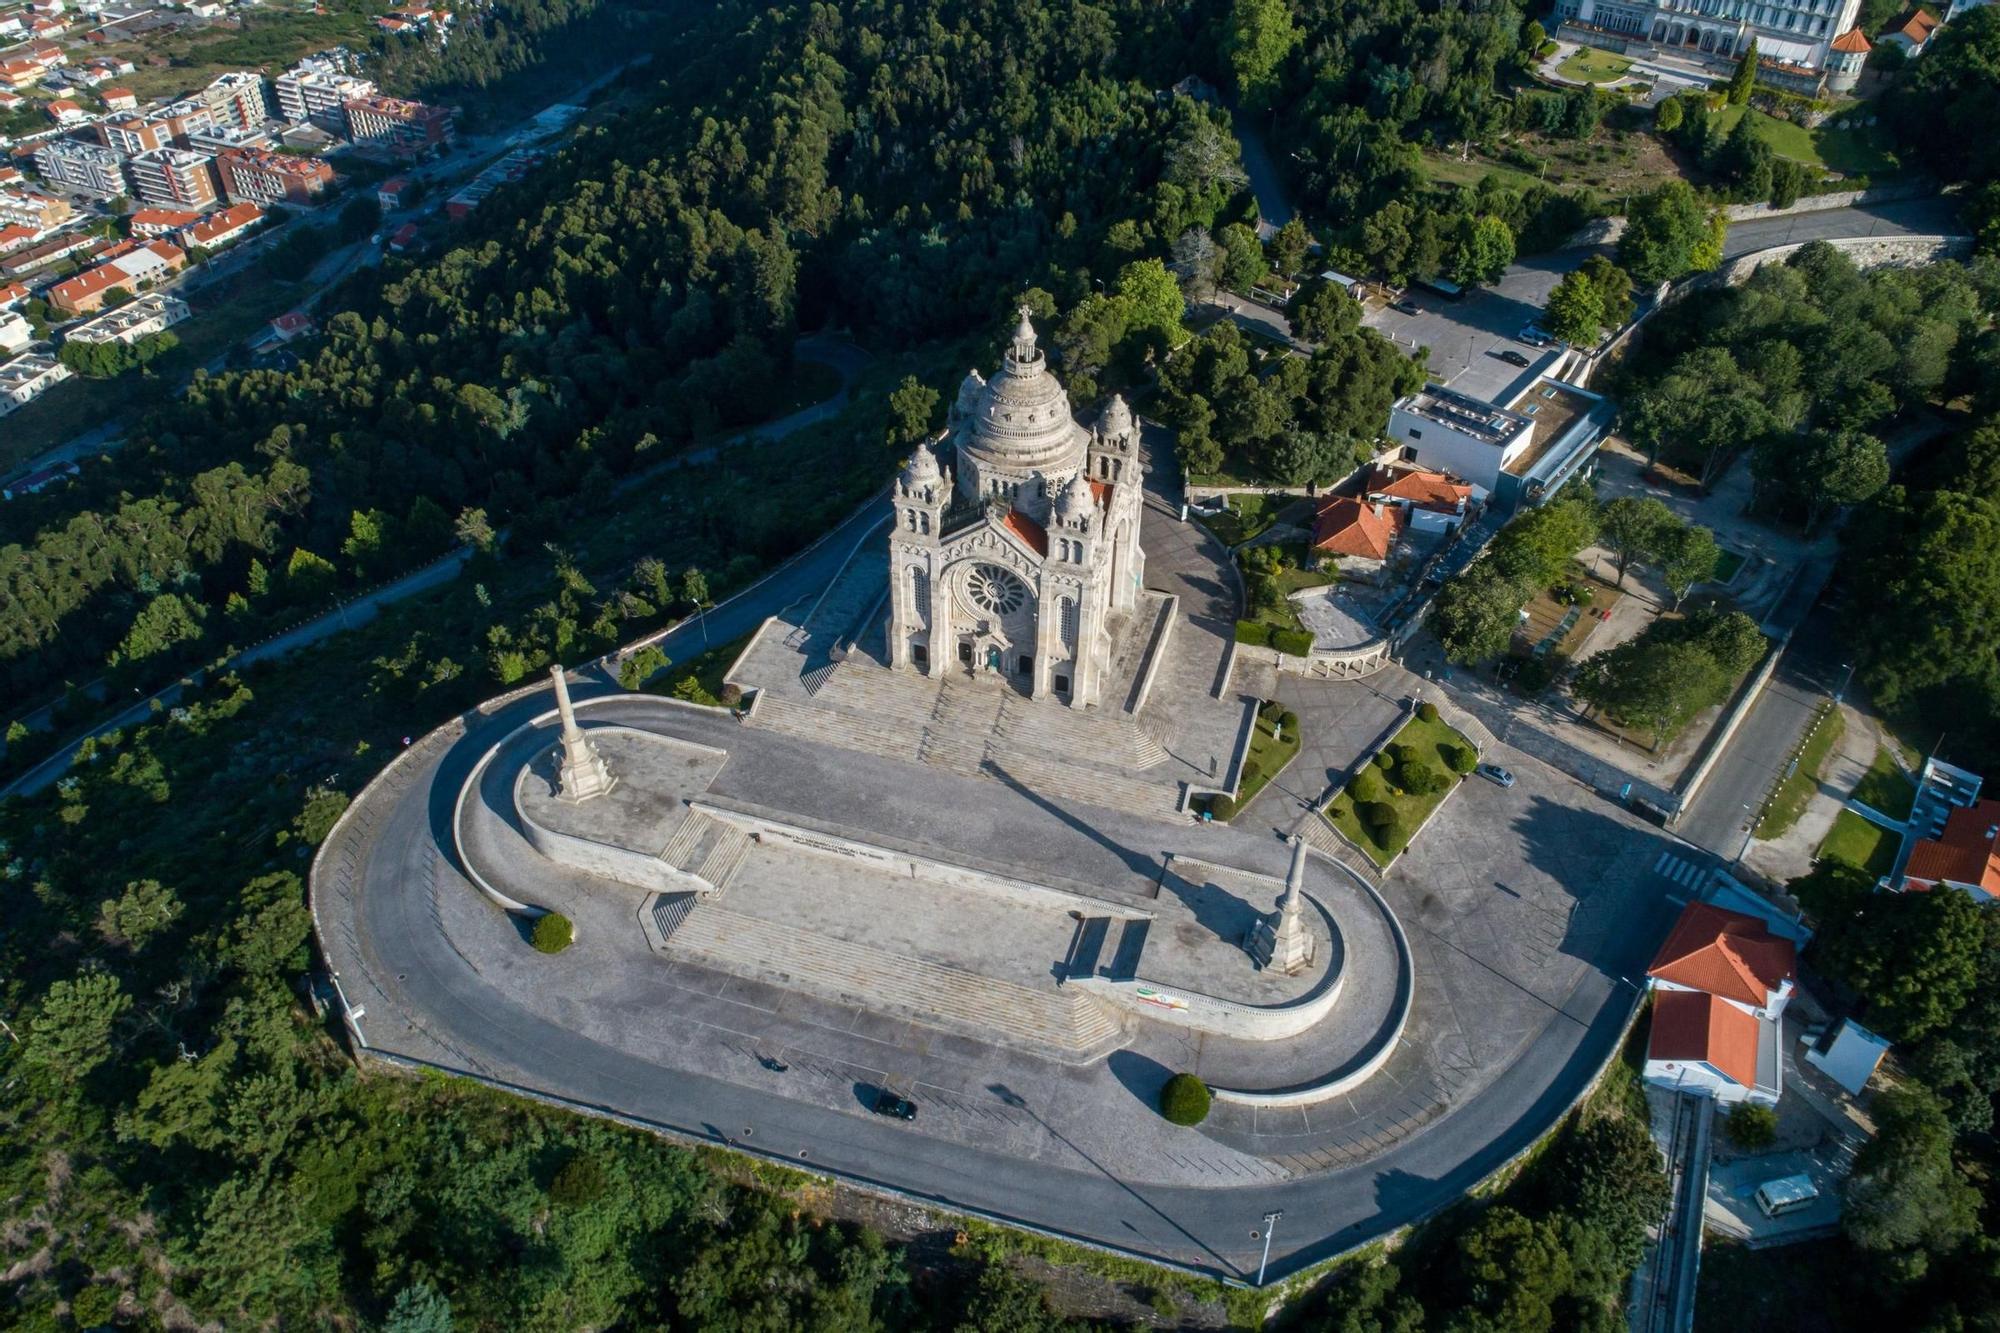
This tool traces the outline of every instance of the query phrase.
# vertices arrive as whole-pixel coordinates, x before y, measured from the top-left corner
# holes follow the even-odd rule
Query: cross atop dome
[[[1020,366],[1032,365],[1041,358],[1036,346],[1037,334],[1031,322],[1031,308],[1024,303],[1019,309],[1020,319],[1013,336],[1009,359]]]

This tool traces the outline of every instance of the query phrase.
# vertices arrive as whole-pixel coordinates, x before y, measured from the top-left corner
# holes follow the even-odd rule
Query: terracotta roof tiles
[[[1648,1051],[1649,1060],[1707,1064],[1746,1089],[1755,1086],[1757,1081],[1758,1021],[1754,1016],[1712,995],[1686,991],[1662,991],[1655,995]]]
[[[1761,1008],[1795,971],[1796,951],[1791,941],[1772,934],[1760,919],[1697,902],[1687,906],[1648,970],[1651,977]]]

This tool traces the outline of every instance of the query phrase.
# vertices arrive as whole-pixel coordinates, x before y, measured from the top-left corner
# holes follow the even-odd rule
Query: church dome
[[[1091,513],[1094,506],[1089,486],[1082,476],[1072,476],[1063,487],[1057,499],[1054,512],[1059,521],[1074,525],[1079,523]]]
[[[1132,429],[1133,421],[1129,408],[1122,395],[1114,394],[1101,413],[1098,425],[1099,433],[1102,438],[1109,439],[1122,436]]]
[[[920,442],[908,460],[902,472],[902,480],[907,492],[919,493],[942,482],[942,473],[935,455],[927,443]]]
[[[1005,480],[1023,480],[1037,475],[1053,484],[1082,469],[1089,434],[1074,420],[1066,391],[1047,367],[1045,354],[1037,347],[1037,335],[1025,307],[999,370],[982,386],[975,406],[961,427],[958,442],[961,485],[975,484],[978,475],[993,475]],[[972,389],[970,377],[963,388]]]

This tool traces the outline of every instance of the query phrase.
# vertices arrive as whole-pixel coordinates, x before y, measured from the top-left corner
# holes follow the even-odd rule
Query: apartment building
[[[198,95],[210,111],[215,124],[247,131],[259,129],[272,113],[267,86],[262,76],[252,72],[237,71],[220,75]]]
[[[225,193],[232,202],[247,202],[268,205],[273,203],[307,205],[334,181],[334,172],[319,159],[280,154],[258,149],[232,149],[219,155],[216,161]]]
[[[148,336],[165,330],[189,318],[191,312],[186,302],[168,293],[148,293],[123,306],[68,329],[63,335],[66,342],[131,345]]]
[[[73,314],[95,314],[113,290],[136,291],[141,285],[158,281],[185,267],[185,253],[165,240],[154,240],[116,253],[114,257],[76,276],[55,284],[49,291],[50,303],[61,311]]]
[[[16,357],[0,366],[0,416],[6,416],[72,375],[69,369],[54,358],[39,354],[29,354]]]
[[[99,122],[98,130],[105,145],[128,157],[143,153],[187,143],[193,134],[210,129],[216,121],[207,104],[194,99],[184,99],[143,116],[130,116]]]
[[[124,194],[127,188],[121,154],[110,147],[78,140],[57,138],[47,141],[38,148],[34,156],[36,167],[46,182],[107,198]]]
[[[396,98],[371,96],[347,100],[345,104],[350,136],[355,143],[383,149],[400,157],[414,158],[448,147],[456,137],[451,109]]]
[[[219,155],[222,151],[241,148],[267,148],[271,146],[271,137],[262,127],[247,129],[231,123],[216,125],[207,129],[193,132],[188,137],[188,147],[196,151]]]
[[[24,187],[0,187],[0,226],[18,225],[33,228],[37,235],[47,234],[73,217],[73,209],[67,201],[40,191]]]
[[[310,123],[344,138],[348,132],[346,104],[349,100],[375,95],[377,88],[373,82],[351,73],[352,58],[341,50],[306,58],[275,80],[273,86],[281,115],[288,121]]]
[[[214,205],[218,200],[214,161],[209,155],[179,148],[162,148],[133,156],[126,165],[135,194],[146,203],[160,207],[200,210]]]

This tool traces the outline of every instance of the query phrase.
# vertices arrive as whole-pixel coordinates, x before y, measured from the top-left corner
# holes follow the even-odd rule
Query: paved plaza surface
[[[703,1140],[727,1142],[920,1198],[1236,1277],[1256,1271],[1258,1217],[1285,1207],[1271,1268],[1279,1276],[1444,1206],[1550,1127],[1610,1055],[1672,913],[1671,840],[1504,743],[1487,750],[1520,778],[1507,791],[1475,779],[1458,788],[1378,889],[1316,852],[1305,861],[1315,968],[1292,979],[1253,970],[1240,937],[1274,908],[1292,858],[1286,841],[1312,801],[1401,719],[1419,680],[1394,667],[1357,682],[1312,681],[1224,663],[1237,592],[1225,552],[1155,493],[1145,518],[1151,593],[1177,598],[1180,617],[1144,708],[1073,715],[1051,702],[936,687],[932,711],[968,705],[998,741],[954,751],[950,726],[926,731],[868,658],[833,653],[872,612],[861,593],[833,593],[873,538],[864,518],[727,610],[736,625],[779,614],[793,708],[877,716],[877,745],[834,718],[834,734],[619,692],[599,669],[573,682],[581,720],[632,789],[557,810],[547,686],[499,700],[420,740],[359,797],[314,866],[315,922],[353,1029],[376,1055],[462,1073]],[[1245,702],[1273,695],[1300,713],[1305,750],[1233,826],[1201,826],[1149,794],[1228,772]],[[1332,1008],[1295,1038],[1260,1040],[1122,1009],[1093,988],[1136,978],[1267,1010],[1334,996]],[[523,814],[543,826],[628,841],[713,893],[627,884],[536,853]],[[1181,1069],[1224,1089],[1282,1093],[1359,1071],[1366,1080],[1305,1105],[1221,1101],[1199,1129],[1170,1127],[1155,1111],[1159,1087]],[[800,854],[740,831],[743,820],[780,824],[811,840],[963,868],[964,882],[935,882]],[[468,872],[515,899],[570,915],[577,942],[555,957],[532,950],[523,918],[496,907]],[[885,1087],[919,1103],[913,1125],[869,1114]],[[1003,902],[981,892],[991,884],[1027,886]]]

